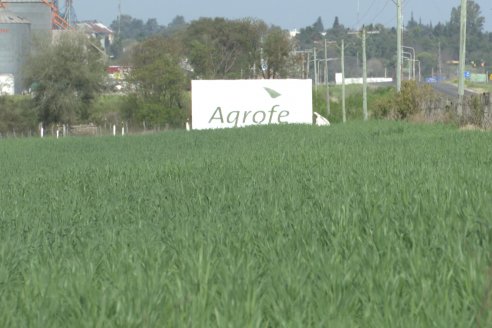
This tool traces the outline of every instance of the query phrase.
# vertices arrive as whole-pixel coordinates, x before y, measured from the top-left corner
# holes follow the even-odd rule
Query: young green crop
[[[4,327],[160,327],[173,326],[214,327],[485,327],[492,324],[490,314],[492,277],[488,276],[492,247],[492,169],[491,134],[479,132],[461,132],[447,126],[427,126],[393,122],[341,124],[326,128],[307,126],[268,126],[216,131],[171,132],[155,135],[124,137],[6,140],[0,141],[0,321]]]

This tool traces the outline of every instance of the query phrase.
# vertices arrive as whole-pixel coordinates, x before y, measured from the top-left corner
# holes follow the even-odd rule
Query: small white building
[[[393,82],[393,78],[377,77],[373,77],[371,78],[367,78],[367,83],[389,83]],[[347,78],[346,76],[345,80],[345,84],[347,85],[356,84],[363,84],[363,79],[362,77],[358,78]],[[335,79],[336,85],[340,85],[343,84],[343,77],[342,73],[336,73],[335,75]]]
[[[15,87],[14,76],[13,74],[0,74],[0,96],[7,95],[14,95],[15,91]]]
[[[290,38],[294,38],[301,33],[297,30],[299,29],[291,29],[289,32]]]

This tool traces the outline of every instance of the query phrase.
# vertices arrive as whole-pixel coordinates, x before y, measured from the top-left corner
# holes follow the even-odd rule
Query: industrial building
[[[35,32],[50,31],[52,28],[51,8],[44,1],[38,0],[6,0],[2,2],[5,9],[26,20],[31,24],[31,31]]]
[[[30,52],[31,46],[31,23],[26,19],[17,15],[13,12],[0,8],[0,79],[3,85],[1,86],[2,92],[9,93],[19,93],[23,90],[21,72],[22,66]]]
[[[58,0],[0,0],[0,80],[3,83],[14,83],[13,87],[0,86],[0,90],[13,90],[16,94],[21,92],[26,89],[22,82],[22,68],[31,51],[32,38],[38,35],[51,35],[52,30],[67,30],[71,28],[71,22],[74,18],[72,4],[73,0],[65,0],[65,9],[61,11],[58,5]]]

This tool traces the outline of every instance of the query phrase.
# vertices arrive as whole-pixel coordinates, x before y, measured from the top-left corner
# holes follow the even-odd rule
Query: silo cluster
[[[0,83],[4,84],[13,82],[13,89],[0,85],[0,90],[14,90],[16,94],[20,93],[27,88],[23,85],[22,76],[23,67],[31,51],[32,38],[38,35],[50,33],[52,26],[51,13],[51,9],[43,0],[7,0],[1,1],[0,12]]]

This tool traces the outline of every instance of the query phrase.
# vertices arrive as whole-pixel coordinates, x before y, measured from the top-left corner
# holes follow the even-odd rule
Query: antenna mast
[[[121,8],[121,0],[118,0],[118,37],[120,36],[121,30],[121,17],[122,13]]]
[[[68,22],[70,26],[73,26],[77,21],[77,19],[73,5],[73,1],[75,0],[65,0],[65,6],[63,11],[62,12],[62,17]]]

